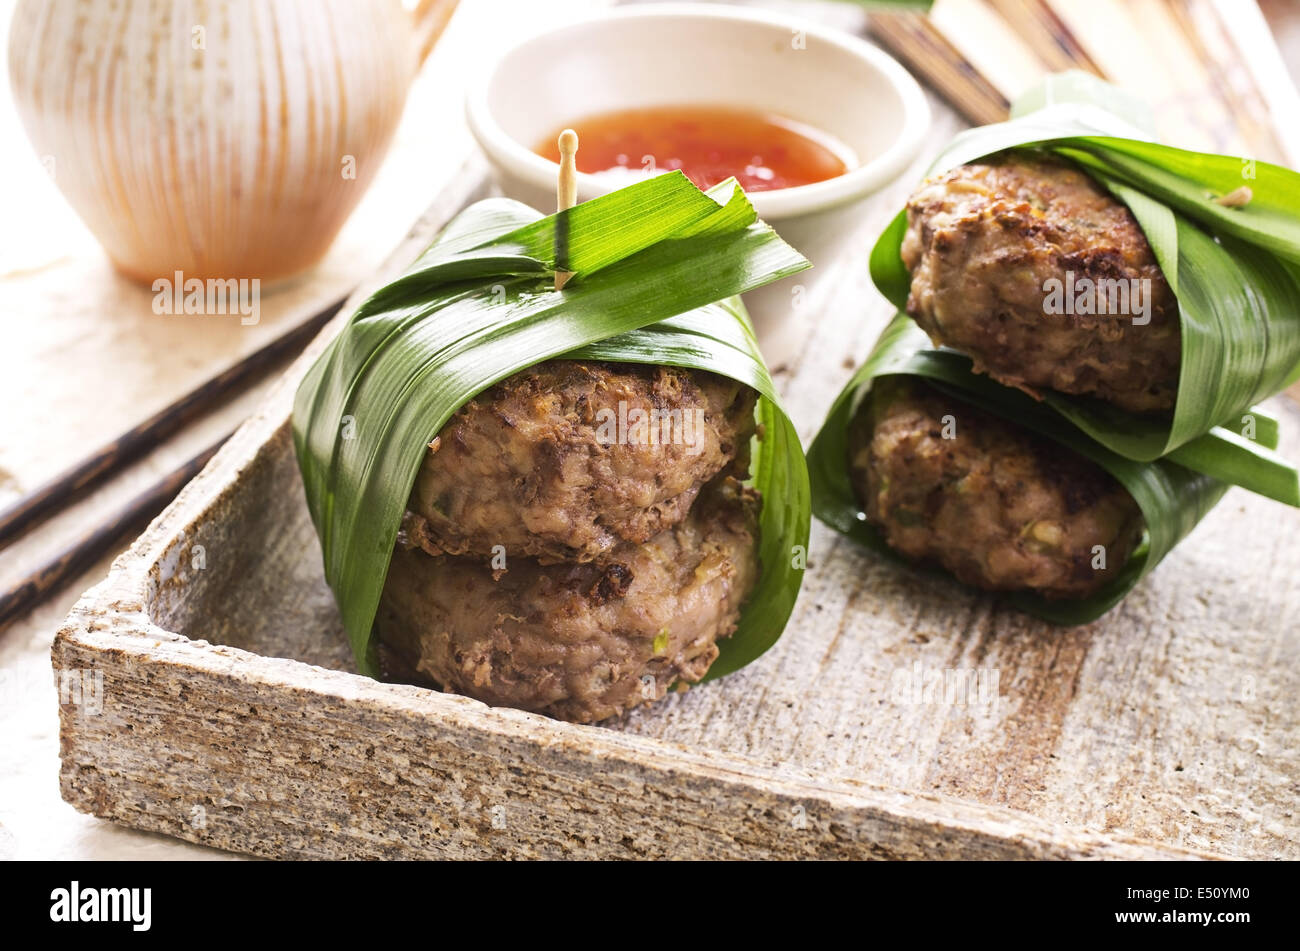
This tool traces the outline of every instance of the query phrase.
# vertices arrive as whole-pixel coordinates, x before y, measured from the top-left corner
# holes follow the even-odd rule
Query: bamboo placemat
[[[1005,120],[1010,102],[1048,73],[1073,68],[1089,71],[1141,96],[1153,107],[1161,140],[1180,147],[1254,157],[1291,166],[1300,165],[1300,99],[1256,0],[937,0],[929,13],[875,13],[870,28],[878,39],[926,80],[974,125]]]

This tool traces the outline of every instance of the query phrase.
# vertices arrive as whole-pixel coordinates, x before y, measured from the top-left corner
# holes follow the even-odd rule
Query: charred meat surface
[[[907,203],[907,230],[900,253],[912,276],[907,311],[934,340],[970,355],[977,371],[1032,393],[1045,389],[1099,398],[1131,412],[1164,412],[1174,407],[1179,375],[1181,346],[1177,304],[1144,235],[1128,208],[1083,172],[1060,161],[1013,154],[963,166],[924,183]]]
[[[390,677],[425,682],[493,704],[511,706],[583,723],[603,720],[660,697],[675,683],[701,680],[718,653],[716,642],[734,631],[741,605],[757,579],[757,497],[726,476],[704,491],[684,518],[644,543],[619,542],[600,563],[541,564],[533,558],[510,557],[507,572],[495,572],[486,556],[432,556],[401,542],[394,554],[376,623],[383,662]]]
[[[433,441],[417,479],[409,507],[418,520],[410,529],[413,540],[431,554],[486,555],[502,545],[511,557],[531,556],[545,563],[599,561],[624,542],[643,543],[684,519],[702,486],[722,473],[747,473],[749,441],[754,431],[754,392],[743,384],[712,374],[669,367],[562,361],[549,361],[524,370],[478,396],[453,416]]]
[[[938,563],[964,583],[994,591],[1030,590],[1055,598],[1083,598],[1099,590],[1123,567],[1142,535],[1143,521],[1135,501],[1117,481],[1097,465],[1062,446],[952,398],[908,377],[880,377],[850,426],[848,449],[851,481],[868,518],[892,548],[911,560]]]

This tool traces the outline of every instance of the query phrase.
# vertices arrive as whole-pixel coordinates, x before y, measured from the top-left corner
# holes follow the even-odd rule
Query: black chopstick
[[[87,489],[156,446],[187,423],[208,410],[216,399],[238,387],[283,358],[302,349],[343,305],[342,297],[222,372],[212,377],[171,404],[102,447],[80,462],[24,495],[0,512],[0,547],[37,525],[85,493]]]
[[[130,530],[140,528],[160,512],[207,463],[227,439],[227,435],[132,499],[97,527],[90,530],[58,555],[34,570],[14,586],[0,595],[0,629],[24,614],[44,598],[87,570]]]

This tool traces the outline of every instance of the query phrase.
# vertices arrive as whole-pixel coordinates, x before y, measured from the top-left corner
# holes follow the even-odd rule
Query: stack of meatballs
[[[375,625],[386,676],[433,685],[482,700],[583,723],[603,720],[664,696],[671,687],[701,680],[718,654],[717,641],[734,631],[743,602],[757,581],[757,494],[747,487],[751,440],[755,432],[755,392],[736,381],[710,373],[659,366],[554,360],[523,370],[481,394],[458,411],[431,442],[408,504]],[[637,410],[687,414],[700,421],[687,441],[612,438],[604,420]]]
[[[1017,151],[956,168],[924,183],[909,199],[901,257],[912,278],[906,311],[935,343],[969,355],[975,371],[1037,397],[1050,390],[1102,400],[1132,413],[1168,414],[1175,404],[1181,355],[1178,305],[1131,211],[1085,174],[1059,159]],[[1099,591],[1121,570],[1144,534],[1144,521],[1131,495],[1101,467],[1055,442],[955,399],[915,377],[878,378],[848,429],[849,476],[866,517],[892,548],[911,560],[936,563],[967,584],[994,591],[1029,591],[1053,598],[1084,598]],[[1077,285],[1088,281],[1138,280],[1149,290],[1150,320],[1137,323],[1130,314],[1050,314],[1043,303],[1051,280]]]

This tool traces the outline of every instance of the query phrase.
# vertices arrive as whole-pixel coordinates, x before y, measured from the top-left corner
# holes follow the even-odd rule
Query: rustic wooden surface
[[[1038,857],[1196,855],[1300,858],[1295,809],[1300,783],[1293,698],[1300,686],[1300,642],[1294,629],[1300,514],[1235,490],[1186,543],[1112,615],[1083,629],[1055,629],[960,587],[886,563],[817,527],[804,592],[785,637],[763,660],[720,682],[679,695],[610,727],[579,727],[408,687],[380,685],[353,676],[299,487],[286,422],[300,361],[244,430],[74,611],[55,645],[57,667],[102,669],[109,701],[100,717],[63,705],[63,794],[79,808],[150,830],[261,855]],[[856,255],[848,256],[816,309],[806,349],[778,375],[788,406],[806,441],[889,315],[864,275],[865,248],[910,186],[908,176],[872,204]],[[969,703],[918,702],[898,685],[944,668],[996,672],[996,695]],[[1279,400],[1285,452],[1296,452],[1300,410]]]
[[[270,857],[319,858],[1168,858],[1179,853],[1088,831],[1054,827],[1026,816],[933,795],[914,795],[855,782],[830,783],[799,770],[758,768],[751,760],[651,740],[619,731],[577,726],[417,688],[386,685],[348,674],[132,629],[143,620],[140,601],[121,603],[112,617],[93,611],[78,618],[88,629],[59,636],[54,659],[64,669],[100,671],[111,699],[99,716],[64,712],[62,792],[77,807],[139,828]],[[110,582],[100,595],[118,594]]]

